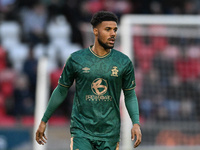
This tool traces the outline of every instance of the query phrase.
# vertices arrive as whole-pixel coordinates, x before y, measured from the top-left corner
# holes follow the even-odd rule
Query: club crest
[[[112,71],[111,76],[118,77],[118,73],[119,71],[116,66],[113,66],[112,70],[110,71]]]

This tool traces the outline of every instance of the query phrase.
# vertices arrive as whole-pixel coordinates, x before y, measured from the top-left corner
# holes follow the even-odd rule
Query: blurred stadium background
[[[63,66],[70,53],[93,44],[93,38],[92,29],[89,23],[92,15],[99,10],[104,10],[111,11],[117,14],[119,18],[126,14],[156,15],[160,14],[169,15],[200,15],[200,0],[72,0],[0,0],[0,150],[30,150],[33,146],[33,132],[37,70],[38,60],[44,56],[48,56],[48,71],[50,79],[49,94],[55,88]],[[138,25],[133,27],[134,35],[132,39],[134,52],[134,62],[137,88],[136,89],[139,102],[141,127],[143,135],[143,140],[141,145],[138,149],[172,149],[198,149],[200,145],[200,91],[200,26],[184,26]],[[55,113],[53,117],[49,121],[47,150],[68,150],[70,142],[69,127],[71,107],[73,98],[74,87],[71,87],[67,99],[64,103]],[[115,49],[121,50],[120,35],[120,27]]]

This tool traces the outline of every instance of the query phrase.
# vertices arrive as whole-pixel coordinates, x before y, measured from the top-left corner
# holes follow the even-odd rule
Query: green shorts
[[[119,150],[119,142],[106,141],[92,140],[82,137],[72,137],[71,139],[70,150]]]

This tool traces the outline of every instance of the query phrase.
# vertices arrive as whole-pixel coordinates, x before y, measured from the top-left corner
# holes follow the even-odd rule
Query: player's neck
[[[110,51],[110,49],[105,49],[101,46],[100,45],[96,45],[94,44],[91,49],[92,49],[93,52],[99,56],[103,56],[109,53]]]

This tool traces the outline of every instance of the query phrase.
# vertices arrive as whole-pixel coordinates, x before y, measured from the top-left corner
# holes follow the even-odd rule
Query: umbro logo
[[[83,69],[82,67],[83,73],[89,73],[90,69],[91,68],[85,67]]]

